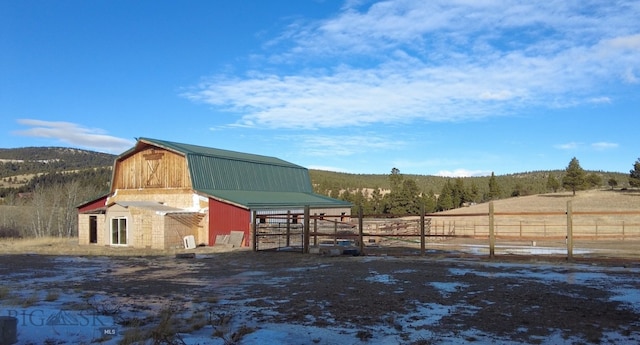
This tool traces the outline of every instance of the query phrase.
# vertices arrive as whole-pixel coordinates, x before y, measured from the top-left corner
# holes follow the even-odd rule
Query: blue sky
[[[640,156],[637,135],[640,119],[640,5],[639,1],[498,1],[444,0],[334,1],[330,0],[246,1],[5,0],[0,2],[0,147],[49,146],[73,147],[118,154],[130,148],[137,137],[147,137],[278,157],[309,168],[356,173],[388,174],[394,166],[406,174],[469,176],[565,168],[574,156],[585,169],[628,173]]]

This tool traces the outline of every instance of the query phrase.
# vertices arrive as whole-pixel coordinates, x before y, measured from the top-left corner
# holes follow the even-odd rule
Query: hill
[[[107,186],[111,177],[110,172],[116,155],[78,149],[57,147],[26,147],[24,148],[0,149],[0,198],[11,192],[29,192],[38,184],[43,185],[67,180],[79,179],[89,183],[93,180],[97,186]],[[382,189],[390,189],[389,174],[354,174],[317,170],[311,169],[310,174],[316,192],[340,198],[340,191],[348,191]],[[554,170],[552,171],[537,171],[495,176],[501,191],[500,198],[548,193],[547,180],[550,174],[560,181],[565,170]],[[403,177],[415,180],[420,192],[438,194],[448,181],[456,180],[455,178],[427,175],[418,175],[408,174]],[[628,174],[612,172],[594,171],[586,171],[600,177],[601,187],[605,189],[610,178],[616,180],[619,188],[628,187]],[[480,194],[488,193],[489,176],[461,178],[466,188],[476,188]]]
[[[75,180],[84,185],[91,184],[103,189],[107,186],[111,175],[111,168],[116,155],[78,149],[57,147],[26,147],[24,148],[0,149],[0,197],[5,197],[8,193],[23,192],[30,192],[38,185],[44,186],[55,183]]]
[[[0,149],[0,162],[9,163],[10,167],[12,163],[19,167],[26,168],[33,168],[37,169],[46,165],[50,168],[61,168],[65,169],[72,168],[76,168],[97,167],[111,165],[116,156],[115,155],[79,149],[58,147],[26,147],[24,148]],[[0,170],[0,177],[4,173]]]
[[[572,206],[575,211],[601,211],[605,212],[622,211],[636,211],[640,210],[640,191],[636,190],[630,190],[592,189],[594,190],[578,191],[575,196],[570,192],[547,193],[506,199],[493,201],[495,212],[515,213],[520,212],[562,212],[566,211],[568,201],[572,201]],[[441,214],[468,214],[487,213],[489,203],[484,203],[452,210],[444,211]]]
[[[385,190],[390,188],[389,174],[353,174],[316,170],[309,170],[316,192],[329,195],[337,196],[336,191],[354,191],[360,189],[375,189],[379,188]],[[522,196],[548,193],[550,191],[546,184],[550,175],[560,182],[565,174],[565,170],[552,170],[550,171],[538,171],[526,172],[504,175],[496,175],[496,181],[500,188],[501,193],[500,198],[506,198],[514,196]],[[447,182],[453,182],[458,178],[427,175],[416,175],[408,174],[402,176],[415,180],[420,192],[439,194]],[[609,188],[608,181],[612,179],[616,181],[618,188],[629,188],[628,182],[629,174],[615,172],[593,171],[586,171],[587,174],[592,174],[600,179],[599,188]],[[479,195],[488,193],[490,176],[481,176],[479,177],[466,177],[460,178],[466,188],[477,188]]]

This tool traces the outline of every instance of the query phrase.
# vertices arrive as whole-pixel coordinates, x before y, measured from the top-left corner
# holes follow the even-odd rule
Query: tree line
[[[582,190],[607,186],[613,189],[620,186],[640,187],[640,159],[634,163],[634,167],[628,176],[619,173],[587,172],[580,165],[578,159],[574,157],[564,170],[515,175],[520,180],[513,183],[511,175],[497,177],[493,172],[488,178],[438,178],[430,180],[428,189],[421,188],[416,178],[410,175],[404,175],[395,167],[386,178],[385,189],[378,186],[371,188],[330,185],[327,179],[320,179],[314,186],[316,192],[350,202],[354,205],[353,213],[362,206],[363,213],[369,215],[391,216],[439,212],[498,199],[566,190],[574,192]]]
[[[26,147],[28,148],[0,149],[0,177],[7,177],[19,175],[68,171],[76,169],[85,169],[91,167],[105,167],[113,165],[115,155],[76,149],[57,147]]]
[[[361,205],[365,214],[394,215],[419,214],[423,210],[428,213],[449,210],[471,204],[506,198],[564,190],[575,191],[607,185],[611,188],[640,187],[640,157],[628,174],[584,171],[575,156],[564,170],[552,171],[542,171],[496,176],[492,173],[489,177],[453,178],[417,175],[404,175],[394,167],[389,175],[358,175],[310,170],[314,190],[318,193],[351,202],[354,206],[354,213]],[[0,237],[43,236],[55,236],[68,237],[77,236],[77,205],[108,193],[111,178],[113,155],[105,155],[98,158],[71,150],[70,157],[75,157],[69,162],[59,158],[43,157],[42,161],[14,162],[6,161],[0,165],[7,172],[38,170],[32,178],[16,188],[0,188]],[[17,177],[10,174],[0,174],[1,179],[13,179]],[[59,167],[73,167],[75,170],[58,170]],[[44,167],[47,172],[39,171]]]
[[[102,167],[70,172],[57,172],[37,175],[20,188],[4,188],[0,190],[0,237],[76,237],[78,232],[77,215],[77,208],[81,203],[89,201],[108,192],[111,175],[112,167]]]

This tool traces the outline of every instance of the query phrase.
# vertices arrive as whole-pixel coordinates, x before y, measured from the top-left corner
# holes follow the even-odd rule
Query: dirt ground
[[[339,327],[353,330],[345,333],[346,343],[374,343],[380,332],[394,335],[400,344],[438,344],[444,339],[458,339],[463,343],[481,343],[488,338],[499,344],[506,340],[514,343],[547,344],[554,335],[567,343],[598,344],[640,344],[640,310],[614,298],[614,289],[624,289],[640,295],[640,261],[634,258],[598,257],[567,262],[565,257],[504,255],[491,259],[483,255],[470,255],[430,249],[425,257],[404,255],[346,256],[306,255],[288,252],[257,252],[236,250],[228,252],[202,251],[193,258],[178,258],[174,255],[123,255],[106,257],[97,255],[75,255],[10,254],[0,255],[0,275],[5,289],[28,291],[58,291],[81,295],[88,300],[94,296],[106,296],[119,309],[139,312],[152,309],[154,305],[172,305],[181,310],[197,304],[207,306],[209,323],[212,315],[241,314],[247,325],[255,329],[267,324],[287,324],[314,327]],[[291,344],[323,344],[322,339],[299,338]],[[448,310],[432,322],[427,316],[441,312],[443,306]],[[125,327],[131,320],[120,320]]]

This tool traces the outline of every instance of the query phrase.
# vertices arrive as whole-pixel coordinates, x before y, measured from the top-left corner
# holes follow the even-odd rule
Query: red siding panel
[[[251,218],[249,210],[213,199],[209,198],[209,245],[215,245],[215,240],[217,235],[228,235],[232,231],[244,231],[244,245],[248,246],[250,242],[250,230]]]
[[[80,213],[84,213],[90,211],[96,210],[97,209],[104,208],[106,205],[107,196],[104,196],[94,200],[86,203],[78,207],[78,212]]]

